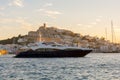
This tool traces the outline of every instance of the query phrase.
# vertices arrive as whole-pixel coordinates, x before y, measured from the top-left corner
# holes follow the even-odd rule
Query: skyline
[[[52,26],[63,29],[67,29],[72,31],[76,33],[79,33],[83,35],[88,35],[93,36],[104,37],[106,36],[105,31],[106,27],[107,29],[107,34],[108,40],[111,40],[111,20],[113,20],[113,24],[114,30],[116,37],[117,42],[120,42],[119,33],[120,35],[120,23],[119,25],[120,17],[119,19],[120,10],[119,12],[120,4],[119,6],[120,1],[118,0],[75,0],[58,0],[60,1],[52,0],[9,0],[0,0],[1,1],[0,6],[0,40],[10,38],[14,36],[16,36],[20,34],[24,35],[28,33],[28,31],[33,31],[38,29],[43,23],[47,23],[48,26]]]

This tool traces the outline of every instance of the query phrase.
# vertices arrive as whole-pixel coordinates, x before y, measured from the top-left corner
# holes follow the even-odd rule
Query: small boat
[[[0,50],[0,55],[4,55],[8,53],[7,50]]]
[[[83,57],[92,51],[91,49],[76,47],[70,47],[66,45],[66,46],[59,44],[55,42],[37,42],[39,43],[28,44],[30,45],[26,46],[19,51],[17,53],[15,57],[16,58],[35,58],[42,57],[40,58],[49,57]]]

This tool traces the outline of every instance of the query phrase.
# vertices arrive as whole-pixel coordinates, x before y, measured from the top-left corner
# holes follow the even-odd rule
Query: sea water
[[[0,80],[120,80],[120,54],[118,53],[104,53],[106,54],[100,53],[91,53],[86,56],[81,58],[80,57],[76,58],[13,58],[14,55],[9,55],[1,56],[0,59]]]

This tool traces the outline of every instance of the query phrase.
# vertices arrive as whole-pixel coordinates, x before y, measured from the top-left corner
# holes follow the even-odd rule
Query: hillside
[[[75,33],[69,30],[54,28],[56,27],[51,27],[41,26],[38,30],[34,31],[29,31],[34,33],[37,34],[40,32],[42,38],[47,38],[56,39],[54,38],[60,39],[61,42],[59,43],[66,44],[72,46],[77,46],[90,48],[95,49],[96,52],[98,52],[113,50],[111,51],[116,50],[114,51],[118,50],[117,51],[119,50],[120,52],[120,45],[118,44],[112,43],[109,41],[107,41],[103,38],[105,37],[100,38],[96,37],[92,37],[88,35],[82,35],[78,33]],[[20,44],[22,43],[18,42],[18,39],[20,42],[20,39],[25,39],[21,42],[23,43],[21,44],[27,44],[30,43],[28,37],[29,35],[22,36],[20,35],[17,37],[13,37],[9,39],[3,40],[0,41],[0,44],[11,44],[13,43]],[[26,41],[24,42],[23,42],[24,40]],[[35,37],[30,37],[33,38]]]
[[[43,38],[44,37],[53,38],[57,38],[61,39],[62,42],[72,45],[77,45],[78,44],[82,46],[83,47],[96,47],[96,45],[102,45],[107,42],[103,37],[101,38],[96,37],[92,37],[88,35],[84,35],[84,36],[78,33],[75,33],[71,31],[63,29],[59,29],[54,27],[41,27],[35,32],[40,32]]]
[[[24,35],[24,36],[19,35],[16,37],[14,37],[3,40],[0,40],[0,44],[4,44],[3,45],[7,44],[11,44],[16,43],[14,44],[19,44],[18,41],[19,38],[22,38],[28,35]]]

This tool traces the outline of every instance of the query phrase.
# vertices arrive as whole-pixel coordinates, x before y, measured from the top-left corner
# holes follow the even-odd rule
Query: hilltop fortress
[[[41,25],[37,31],[32,31],[28,32],[28,40],[34,42],[44,41],[49,42],[49,41],[61,43],[68,44],[72,44],[76,39],[76,43],[78,39],[78,42],[80,40],[80,36],[82,35],[75,33],[74,33],[71,31],[66,30],[62,29],[60,29],[53,27],[47,27],[45,23],[44,23],[42,27]]]
[[[60,42],[60,37],[55,35],[57,35],[56,31],[57,33],[57,29],[53,27],[50,27],[50,28],[46,26],[45,22],[42,27],[41,25],[37,31],[32,31],[28,32],[28,40],[30,40],[32,42],[37,42],[44,41],[48,42],[51,41]]]

